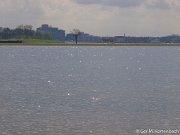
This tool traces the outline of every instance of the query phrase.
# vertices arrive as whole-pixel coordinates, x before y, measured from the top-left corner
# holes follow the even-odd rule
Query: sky
[[[77,28],[84,32],[99,36],[113,36],[122,35],[125,33],[129,36],[162,36],[174,34],[180,34],[180,0],[0,0],[0,16],[1,20],[0,22],[0,26],[14,28],[19,25],[24,24],[29,24],[33,25],[35,29],[42,24],[46,24],[66,30],[66,33],[70,32],[72,29]]]

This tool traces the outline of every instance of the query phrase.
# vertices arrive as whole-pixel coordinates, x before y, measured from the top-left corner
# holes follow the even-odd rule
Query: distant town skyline
[[[32,41],[36,41],[40,40],[41,42],[44,40],[50,40],[55,42],[59,41],[62,42],[71,43],[75,42],[77,45],[77,42],[84,43],[150,43],[152,44],[157,43],[155,44],[162,43],[169,44],[176,43],[180,43],[180,36],[175,34],[167,36],[159,37],[152,37],[146,36],[148,37],[142,36],[144,37],[132,36],[126,36],[125,33],[123,37],[122,35],[116,36],[107,36],[109,37],[99,36],[94,35],[84,32],[77,30],[79,29],[75,29],[70,33],[66,33],[66,36],[65,34],[65,30],[61,29],[57,27],[50,26],[47,24],[42,24],[41,27],[37,28],[36,30],[32,29],[33,25],[21,25],[16,27],[15,29],[7,28],[0,27],[0,37],[1,43],[19,43],[26,42],[27,39]]]
[[[52,0],[54,1],[48,0],[2,0],[0,6],[0,15],[1,19],[0,26],[5,27],[9,27],[13,28],[21,24],[30,24],[34,26],[34,29],[38,28],[41,24],[49,24],[66,30],[68,34],[73,28],[77,28],[88,33],[99,36],[111,36],[122,35],[125,33],[132,36],[163,36],[173,34],[180,34],[180,13],[179,15],[180,7],[180,0]]]

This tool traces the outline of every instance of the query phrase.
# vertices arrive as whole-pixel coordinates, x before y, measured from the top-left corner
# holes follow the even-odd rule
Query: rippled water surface
[[[0,47],[0,131],[1,135],[130,135],[135,134],[136,129],[147,129],[151,128],[158,129],[180,129],[180,47]]]

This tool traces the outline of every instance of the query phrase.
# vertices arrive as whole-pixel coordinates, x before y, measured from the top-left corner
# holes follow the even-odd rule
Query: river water
[[[3,135],[129,135],[136,134],[136,129],[180,129],[180,47],[7,47],[0,47],[0,134]]]

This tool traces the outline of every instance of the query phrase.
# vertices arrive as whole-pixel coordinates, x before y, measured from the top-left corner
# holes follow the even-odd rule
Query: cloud
[[[148,8],[158,9],[162,9],[169,10],[169,9],[174,10],[179,10],[180,8],[180,1],[178,0],[147,0],[146,5]]]
[[[13,27],[23,23],[36,23],[39,19],[44,13],[43,9],[42,9],[40,1],[32,0],[1,0],[0,7],[0,13],[1,21],[1,25],[6,26],[8,26]]]
[[[162,10],[163,9],[180,9],[180,1],[178,0],[72,0],[74,1],[78,3],[78,4],[82,4],[86,5],[91,4],[96,4],[106,6],[112,6],[121,8],[136,7],[143,6],[147,8],[158,9]]]
[[[167,0],[147,0],[145,4],[147,8],[158,9],[170,9],[171,7],[169,2],[167,2],[171,0],[165,1]]]
[[[143,36],[166,35],[174,33],[180,34],[180,28],[179,24],[180,16],[179,12],[180,8],[180,0],[52,0],[1,0],[0,7],[0,18],[1,16],[0,26],[11,27],[15,27],[21,24],[32,24],[36,28],[42,24],[46,23],[59,28],[65,29],[68,34],[73,28],[78,28],[82,31],[92,34],[97,35],[109,36],[114,35],[122,35],[124,32],[128,35]]]
[[[126,7],[133,7],[140,6],[143,2],[144,4],[144,0],[75,0],[77,3],[82,4],[99,4],[107,6],[111,6]]]

